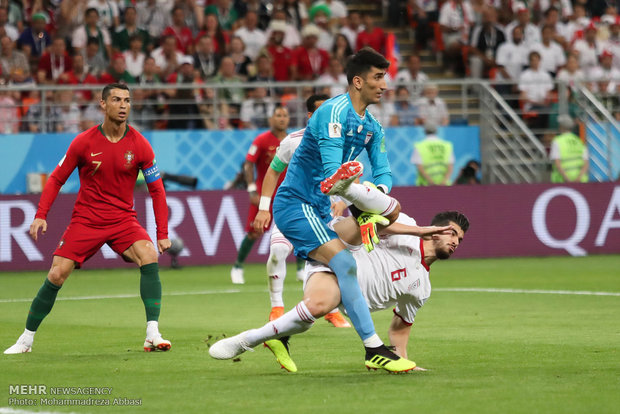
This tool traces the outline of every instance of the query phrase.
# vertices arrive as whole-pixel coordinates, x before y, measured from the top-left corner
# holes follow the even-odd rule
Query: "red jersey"
[[[164,36],[171,35],[175,37],[177,45],[177,50],[184,54],[188,53],[188,49],[193,43],[193,36],[191,30],[187,27],[182,27],[179,31],[173,26],[167,26],[161,34],[162,38]]]
[[[273,74],[275,81],[286,81],[290,80],[290,75],[289,68],[292,63],[292,54],[291,50],[285,47],[281,46],[268,46],[267,50],[271,57],[274,71]]]
[[[365,46],[369,46],[378,52],[383,54],[385,51],[385,41],[386,39],[384,31],[381,28],[377,27],[370,33],[365,30],[361,31],[357,36],[356,50],[359,50]]]
[[[258,194],[261,194],[262,183],[269,167],[275,155],[277,149],[280,144],[281,140],[276,137],[270,130],[257,136],[250,147],[246,156],[246,160],[255,164],[256,166],[257,175],[255,179]],[[280,185],[285,175],[281,173],[276,188]]]
[[[309,50],[301,45],[292,52],[292,59],[291,66],[297,67],[297,73],[300,80],[314,80],[323,74],[326,70],[329,63],[329,54],[324,50],[318,48]]]
[[[167,207],[163,185],[159,172],[156,167],[154,153],[150,144],[138,131],[128,125],[124,137],[114,144],[104,136],[100,126],[95,126],[78,135],[71,143],[65,155],[51,175],[43,191],[35,218],[46,219],[48,212],[60,189],[77,166],[79,173],[80,187],[72,215],[72,222],[81,223],[96,227],[104,227],[123,222],[128,217],[135,217],[136,213],[133,207],[133,194],[139,169],[143,171],[152,198],[157,228],[157,240],[167,239]]]

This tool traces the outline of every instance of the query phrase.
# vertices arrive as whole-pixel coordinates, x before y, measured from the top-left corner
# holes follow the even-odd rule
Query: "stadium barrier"
[[[435,213],[443,210],[454,209],[464,212],[471,220],[471,227],[462,245],[455,254],[456,258],[610,254],[620,254],[620,185],[611,182],[555,186],[546,184],[518,185],[491,185],[440,187],[395,187],[392,194],[401,202],[403,210],[422,224],[428,224]],[[185,192],[172,192],[168,194],[170,238],[181,238],[186,246],[179,256],[180,265],[204,265],[233,263],[243,236],[249,202],[246,191],[231,191]],[[45,270],[49,268],[52,254],[70,219],[72,207],[76,196],[71,194],[60,194],[48,217],[48,231],[35,243],[29,237],[28,230],[38,202],[38,195],[0,196],[0,271]],[[156,228],[150,200],[147,194],[137,193],[135,203],[139,219],[154,238]],[[112,268],[128,266],[106,246],[84,265],[88,268]],[[265,263],[269,249],[269,238],[267,234],[261,238],[248,258],[249,262]],[[171,258],[167,255],[160,260],[163,266],[169,265]]]

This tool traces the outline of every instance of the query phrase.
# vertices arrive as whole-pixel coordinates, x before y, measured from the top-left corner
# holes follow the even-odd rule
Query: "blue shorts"
[[[308,254],[317,248],[331,240],[338,238],[337,234],[327,226],[332,219],[330,215],[325,216],[321,216],[318,208],[297,198],[283,196],[278,194],[273,203],[273,213],[274,221],[281,232],[292,244],[294,248],[294,252],[297,257],[304,259],[309,259]]]

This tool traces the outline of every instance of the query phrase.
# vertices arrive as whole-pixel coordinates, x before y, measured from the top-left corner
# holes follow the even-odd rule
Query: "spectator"
[[[24,53],[14,49],[14,43],[7,34],[0,37],[0,73],[8,79],[11,73],[17,70],[21,70],[24,75],[29,76],[30,74],[30,65]]]
[[[482,14],[482,22],[474,26],[470,38],[470,71],[471,77],[476,78],[489,77],[490,71],[496,67],[496,60],[498,47],[506,41],[503,31],[497,25],[497,13],[493,7],[484,7]]]
[[[16,0],[9,0],[7,1],[2,1],[2,4],[7,8],[8,18],[8,22],[17,28],[19,33],[24,30],[24,14],[22,5],[20,1]]]
[[[556,78],[559,81],[565,82],[568,86],[572,88],[577,84],[585,80],[585,76],[583,72],[579,67],[579,62],[578,57],[574,54],[569,54],[566,64],[564,68],[560,70]]]
[[[144,29],[137,26],[137,14],[135,6],[129,6],[125,9],[124,18],[124,24],[117,27],[113,37],[112,45],[114,50],[117,52],[124,52],[130,49],[130,42],[133,37],[138,37],[141,42],[141,51],[146,53],[152,49],[152,47],[149,33]]]
[[[80,125],[80,130],[85,130],[94,126],[99,125],[103,122],[104,118],[104,113],[101,107],[101,103],[100,103],[102,95],[100,90],[95,90],[93,93],[93,97],[90,103],[83,109],[82,114]]]
[[[539,52],[533,50],[529,55],[529,68],[522,72],[520,77],[518,86],[520,93],[520,99],[522,103],[524,112],[536,115],[529,118],[529,124],[531,128],[545,128],[548,124],[548,114],[552,97],[551,93],[554,87],[551,77],[547,71],[543,70],[540,66],[540,62],[541,58]]]
[[[276,9],[273,13],[272,18],[266,32],[267,39],[271,39],[271,35],[274,25],[283,31],[284,35],[282,44],[287,48],[292,50],[301,44],[301,39],[299,31],[295,26],[286,21],[286,14],[284,10],[280,9]]]
[[[462,50],[463,44],[466,44],[470,28],[474,21],[474,12],[470,3],[468,0],[449,0],[444,3],[440,10],[439,18],[439,22],[442,34],[444,49],[444,67],[450,75],[454,73],[464,74],[464,70],[462,62]]]
[[[521,27],[523,35],[523,41],[526,46],[531,47],[533,45],[541,42],[541,34],[539,28],[530,21],[530,12],[526,5],[521,2],[515,3],[516,19],[505,27],[505,33],[509,36],[508,40],[512,40],[511,37],[514,27],[518,26]]]
[[[61,37],[70,38],[72,34],[79,26],[83,25],[85,12],[87,8],[87,4],[88,0],[64,0],[60,2],[60,7],[57,24],[58,26],[56,35]]]
[[[377,105],[375,104],[368,107],[368,111],[372,114],[381,125],[388,126],[393,126],[397,125],[398,121],[394,104],[391,98],[391,92],[387,92]]]
[[[77,133],[81,132],[80,125],[81,113],[77,103],[72,100],[74,95],[72,90],[63,90],[55,92],[55,102],[56,104],[52,110],[52,116],[54,124],[54,132],[58,132]]]
[[[544,15],[545,17],[542,27],[544,31],[544,27],[548,25],[554,28],[554,32],[552,38],[552,40],[558,43],[563,49],[567,49],[571,39],[571,34],[567,25],[564,24],[560,19],[559,11],[555,7],[551,7],[546,10]],[[544,32],[543,35],[544,38]]]
[[[396,96],[394,104],[395,110],[396,122],[395,126],[412,126],[416,125],[416,120],[419,119],[419,110],[412,102],[409,90],[406,86],[399,86],[396,91]]]
[[[379,53],[384,54],[385,52],[385,41],[386,37],[382,28],[374,26],[374,18],[371,13],[365,12],[362,16],[364,26],[364,30],[358,34],[356,42],[356,50],[359,50],[364,47],[369,46]]]
[[[105,69],[107,65],[102,53],[99,53],[100,47],[100,41],[96,38],[93,37],[88,39],[84,56],[86,65],[89,69],[90,73],[98,78]]]
[[[230,51],[229,55],[232,59],[235,64],[235,73],[245,80],[249,77],[249,67],[252,63],[251,59],[245,54],[245,45],[242,39],[235,36],[231,38],[230,47]]]
[[[425,121],[424,126],[426,137],[420,142],[414,144],[414,150],[411,161],[417,167],[418,173],[416,181],[416,186],[451,185],[451,177],[454,165],[454,158],[453,145],[449,142],[441,139],[436,135],[437,129],[437,125],[430,119]]]
[[[353,50],[347,38],[344,34],[340,33],[335,36],[335,37],[332,49],[331,50],[331,56],[339,60],[344,67],[348,59],[353,53]]]
[[[360,12],[355,11],[351,11],[348,16],[346,20],[346,24],[340,29],[340,33],[346,37],[351,48],[356,47],[357,43],[357,38],[358,34],[364,30],[364,26],[362,25]]]
[[[610,51],[614,56],[613,60],[613,64],[615,68],[620,69],[620,16],[616,16],[609,26],[610,33],[604,48]]]
[[[106,63],[111,55],[111,39],[107,30],[102,30],[99,26],[99,12],[94,8],[88,8],[85,13],[84,21],[84,25],[79,27],[73,32],[71,45],[75,50],[83,52],[90,38],[96,39],[99,45],[97,54],[98,53]]]
[[[428,123],[434,125],[444,126],[449,124],[449,115],[447,107],[443,99],[438,96],[439,90],[437,86],[433,84],[427,84],[424,88],[424,96],[418,100],[417,105],[420,117],[417,123],[425,125]]]
[[[220,26],[225,30],[232,30],[239,16],[236,10],[233,6],[231,0],[215,0],[214,4],[209,5],[205,9],[205,15],[212,14],[216,16]]]
[[[308,23],[308,11],[305,4],[301,1],[295,0],[284,0],[283,8],[285,12],[287,17],[287,21],[293,24],[297,30],[299,30]]]
[[[159,69],[159,72],[162,78],[166,78],[178,68],[181,57],[184,55],[177,50],[177,43],[175,37],[171,35],[162,37],[161,46],[153,50],[151,55],[155,60],[155,62]]]
[[[49,46],[51,45],[52,41],[49,33],[45,30],[46,22],[46,16],[42,13],[35,13],[32,17],[32,24],[22,32],[18,39],[17,44],[18,46],[26,56],[34,65],[38,64],[38,60]]]
[[[248,98],[243,101],[240,112],[241,128],[248,129],[263,129],[269,127],[269,119],[274,110],[275,106],[274,102],[267,94],[267,89],[262,87],[258,87],[251,90]]]
[[[475,160],[470,160],[466,165],[466,166],[461,169],[459,174],[456,180],[455,179],[455,184],[460,185],[469,185],[480,184],[480,180],[478,176],[481,166],[479,162]]]
[[[231,85],[225,88],[219,88],[217,91],[218,99],[223,100],[229,104],[234,105],[238,108],[243,100],[244,96],[244,92],[240,85],[243,81],[235,72],[235,64],[231,57],[227,56],[224,56],[221,61],[220,67],[217,75],[216,75],[209,81],[219,84]]]
[[[584,30],[584,38],[576,40],[573,46],[572,53],[575,53],[579,58],[580,67],[586,74],[590,72],[590,70],[598,64],[598,57],[603,50],[604,45],[599,41],[597,39],[597,29],[594,23],[590,23]]]
[[[169,110],[170,118],[167,127],[171,129],[197,129],[202,126],[199,120],[196,95],[193,89],[183,89],[175,88],[167,91],[169,99]],[[180,65],[177,72],[170,73],[165,83],[172,84],[192,84],[196,81],[195,75],[193,58],[190,56],[182,56],[179,61]]]
[[[189,27],[193,34],[197,33],[204,24],[204,0],[176,0],[175,5],[182,8],[184,12],[186,26]]]
[[[24,122],[25,132],[34,133],[55,132],[55,120],[51,110],[50,109],[54,103],[53,94],[49,93],[46,97],[47,97],[45,106],[41,101],[39,101],[29,106],[27,113],[23,120]]]
[[[118,53],[114,55],[111,63],[107,71],[102,74],[99,79],[101,84],[120,83],[128,84],[132,84],[136,83],[135,78],[127,71],[125,59],[122,53]]]
[[[241,6],[238,10],[240,13],[240,15],[247,15],[247,13],[251,11],[255,13],[258,17],[258,28],[262,30],[266,29],[269,23],[270,19],[270,11],[267,6],[266,2],[259,0],[246,0],[242,3],[238,3],[239,6]],[[241,8],[246,10],[242,12]]]
[[[147,96],[144,89],[137,88],[132,88],[132,101],[130,117],[130,122],[133,127],[142,132],[154,130],[155,124],[155,119],[157,118],[157,114],[154,110],[152,105],[150,105],[146,102]]]
[[[19,113],[16,100],[12,97],[10,92],[5,87],[6,81],[0,78],[0,133],[5,134],[15,134],[19,132]]]
[[[123,52],[122,54],[125,60],[127,70],[132,77],[137,78],[142,72],[146,56],[143,51],[143,38],[138,34],[133,34],[129,41],[129,49]]]
[[[330,26],[334,28],[343,27],[346,23],[346,19],[348,14],[348,10],[346,5],[342,1],[336,0],[319,0],[314,3],[312,8],[319,7],[324,5],[328,7],[330,12]]]
[[[292,52],[292,60],[291,65],[292,73],[291,75],[293,80],[315,80],[325,72],[329,63],[329,54],[324,50],[317,47],[319,30],[317,26],[313,24],[309,24],[302,29],[302,44]]]
[[[554,10],[558,13],[558,17],[562,19],[569,19],[573,14],[573,8],[571,0],[538,0],[538,6],[541,10],[545,12],[545,17],[547,17],[547,12],[550,10]]]
[[[99,23],[100,27],[106,29],[109,33],[113,33],[115,28],[120,25],[120,14],[117,2],[110,0],[89,0],[86,7],[95,9],[98,11],[99,19]]]
[[[344,72],[344,68],[340,60],[333,56],[329,61],[329,65],[327,71],[316,80],[316,84],[320,87],[322,86],[323,88],[321,93],[325,94],[331,97],[334,97],[346,93],[348,86],[347,76]]]
[[[144,0],[136,2],[137,26],[143,28],[148,32],[151,39],[158,39],[164,30],[171,22],[170,12],[173,2],[159,2],[156,0]]]
[[[8,18],[8,9],[5,7],[0,7],[0,33],[4,34],[10,38],[12,42],[16,42],[19,37],[19,32],[17,28],[13,25],[9,23]]]
[[[214,48],[214,52],[220,55],[226,54],[228,50],[229,38],[228,33],[223,30],[214,14],[209,14],[205,16],[204,22],[204,28],[196,37],[197,39],[205,35],[210,36],[213,40]]]
[[[603,94],[617,94],[620,90],[620,71],[613,66],[613,54],[608,50],[603,50],[599,58],[600,64],[592,68],[588,74],[588,79],[592,81],[592,88],[593,92],[597,92]]]
[[[99,83],[96,77],[89,73],[89,69],[85,64],[85,58],[79,53],[75,53],[72,57],[72,68],[60,75],[57,81],[59,85],[65,84],[76,85],[95,85]],[[92,93],[88,90],[75,90],[77,102],[81,105],[88,103],[92,98]]]
[[[572,118],[567,115],[560,115],[558,119],[560,134],[554,138],[551,144],[550,155],[550,159],[552,162],[552,169],[551,180],[553,183],[576,182],[588,182],[589,158],[588,150],[581,139],[572,132],[575,124]]]
[[[264,54],[258,56],[255,63],[255,74],[248,79],[249,82],[262,83],[274,83],[275,79],[273,75],[273,66],[269,56]],[[276,94],[273,88],[269,87],[267,90],[267,95],[273,98]]]
[[[49,51],[44,53],[41,58],[38,65],[37,80],[39,84],[50,83],[55,83],[60,75],[72,68],[72,62],[70,57],[66,50],[65,40],[61,38],[54,38]]]
[[[172,20],[172,24],[162,31],[162,36],[173,36],[176,41],[176,49],[183,54],[189,54],[193,53],[193,36],[192,32],[185,22],[185,13],[182,7],[178,6],[174,6],[171,12]]]
[[[162,83],[161,79],[157,73],[157,67],[153,58],[148,55],[145,59],[141,75],[137,77],[136,81],[140,85],[161,85]],[[143,104],[150,107],[150,111],[160,113],[164,111],[165,107],[164,105],[165,97],[162,92],[156,89],[143,89],[143,98],[147,101]]]
[[[325,14],[324,9],[320,8],[313,16],[314,16],[311,22],[319,28],[319,31],[317,45],[319,48],[327,51],[331,50],[334,44],[334,37],[330,28],[329,24],[329,20],[327,14]]]
[[[193,57],[195,66],[199,71],[201,78],[205,80],[212,77],[217,73],[220,63],[220,57],[214,50],[214,46],[213,39],[208,35],[205,34],[198,38],[196,45],[196,52]]]
[[[439,17],[438,0],[407,0],[407,6],[410,23],[415,29],[415,46],[417,50],[427,49],[429,39],[434,39],[434,30],[431,24],[437,22]]]
[[[264,31],[258,28],[258,13],[250,9],[247,13],[244,18],[242,26],[234,32],[234,35],[242,39],[246,46],[245,51],[246,54],[250,59],[255,60],[261,49],[267,44],[267,38]]]
[[[523,30],[521,26],[514,26],[509,40],[498,47],[496,62],[498,66],[498,80],[505,80],[518,81],[522,72],[524,67],[528,65],[529,47],[523,42]],[[517,92],[516,86],[506,85],[498,85],[497,88],[503,95],[507,95],[511,92]]]
[[[425,83],[428,82],[429,78],[424,72],[420,71],[420,58],[417,54],[408,55],[407,62],[407,67],[398,72],[395,79],[397,83],[408,83],[407,87],[409,88],[409,93],[412,99],[416,100],[421,97]]]
[[[545,25],[542,29],[542,43],[532,45],[532,50],[538,51],[541,57],[541,68],[549,73],[554,78],[558,72],[566,63],[566,58],[563,50],[560,44],[559,44],[553,40],[554,34],[554,27],[550,25]]]
[[[267,45],[265,49],[269,56],[273,66],[273,76],[276,81],[287,81],[291,79],[292,51],[283,45],[286,27],[283,22],[277,20],[271,22],[268,31],[270,35]]]

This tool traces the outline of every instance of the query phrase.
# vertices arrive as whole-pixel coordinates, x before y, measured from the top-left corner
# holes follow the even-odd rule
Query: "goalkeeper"
[[[401,212],[397,221],[385,229],[380,241],[370,253],[362,248],[358,225],[353,218],[340,219],[333,226],[338,235],[352,253],[357,263],[357,279],[370,312],[394,306],[394,315],[388,332],[391,343],[399,356],[407,358],[407,346],[411,326],[418,310],[430,296],[431,288],[429,276],[430,265],[437,260],[449,259],[459,245],[469,227],[468,219],[461,213],[454,211],[446,211],[436,215],[431,222],[432,227],[418,227],[415,221]],[[335,276],[330,268],[318,262],[309,262],[306,266],[303,301],[280,318],[257,329],[252,329],[215,343],[209,350],[210,355],[217,359],[230,359],[252,348],[265,341],[283,368],[294,373],[297,369],[288,352],[288,336],[301,333],[311,328],[316,318],[321,317],[341,301],[340,290]],[[368,369],[379,369],[388,359],[378,355],[365,363]]]

